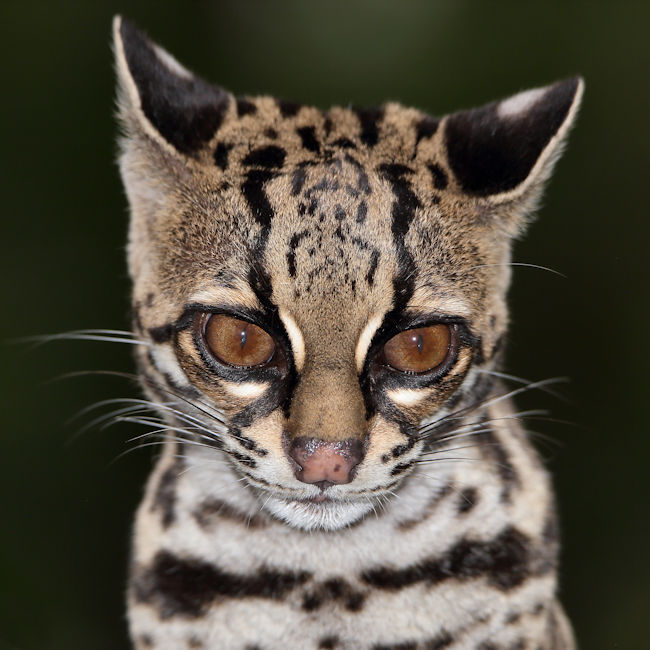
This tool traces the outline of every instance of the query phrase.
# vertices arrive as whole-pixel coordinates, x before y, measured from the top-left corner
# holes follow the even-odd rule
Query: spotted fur
[[[583,83],[576,78],[438,119],[392,102],[376,109],[334,107],[328,111],[265,97],[237,98],[193,75],[123,19],[114,22],[122,136],[120,166],[132,214],[128,251],[142,384],[165,428],[164,445],[137,514],[128,600],[131,634],[136,648],[179,648],[566,649],[573,647],[571,630],[556,599],[557,529],[548,477],[531,447],[496,372],[507,324],[505,296],[510,278],[510,241],[524,229],[577,111]],[[195,327],[199,313],[221,310],[257,324],[276,338],[286,358],[286,368],[238,369],[215,365]],[[405,376],[373,361],[385,340],[400,330],[431,323],[450,323],[459,342],[452,365],[439,373]],[[349,483],[323,488],[297,480],[286,446],[302,435],[339,444],[362,443],[364,456]]]

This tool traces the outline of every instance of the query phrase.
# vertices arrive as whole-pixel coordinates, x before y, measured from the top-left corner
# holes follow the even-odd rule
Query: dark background
[[[336,1],[132,3],[103,1],[61,3],[5,2],[0,5],[2,80],[0,103],[2,205],[2,339],[89,327],[128,328],[128,281],[123,258],[127,211],[115,164],[114,83],[109,42],[111,14],[122,10],[189,67],[237,93],[267,93],[326,106],[332,103],[374,104],[392,98],[439,115],[580,72],[586,79],[585,103],[566,153],[558,165],[538,221],[515,249],[514,260],[548,266],[567,276],[518,267],[511,294],[513,320],[506,370],[535,380],[565,374],[572,381],[561,389],[566,402],[537,393],[518,402],[525,407],[551,407],[554,415],[579,426],[540,423],[536,429],[557,441],[540,447],[558,488],[564,542],[560,591],[583,648],[648,648],[648,493],[648,197],[649,3],[601,2]],[[131,349],[106,343],[58,342],[36,348],[12,344],[3,345],[0,495],[0,650],[127,648],[123,601],[131,518],[152,460],[148,449],[112,461],[129,446],[130,428],[94,430],[70,442],[78,426],[65,421],[89,403],[136,391],[121,379],[92,376],[47,383],[65,371],[88,369],[132,370]]]

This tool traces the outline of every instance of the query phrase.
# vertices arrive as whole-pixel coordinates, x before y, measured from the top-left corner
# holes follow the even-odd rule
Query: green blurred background
[[[602,2],[335,1],[132,3],[104,1],[63,3],[5,2],[0,5],[2,80],[0,107],[2,202],[2,339],[88,327],[128,328],[128,281],[123,258],[127,211],[115,164],[114,87],[109,39],[111,15],[121,10],[190,67],[237,93],[268,93],[325,106],[334,103],[372,104],[393,98],[439,115],[580,72],[587,80],[584,107],[549,188],[539,220],[516,246],[514,260],[552,267],[567,278],[531,269],[517,268],[511,295],[513,323],[506,368],[531,380],[566,374],[565,403],[537,393],[519,401],[523,407],[551,407],[555,416],[580,426],[541,424],[535,429],[556,439],[540,447],[558,488],[564,541],[561,592],[583,648],[649,648],[648,424],[648,253],[649,45],[650,3]],[[131,384],[115,378],[87,377],[47,383],[64,372],[88,369],[132,370],[131,349],[104,343],[58,342],[39,347],[4,345],[0,549],[0,650],[127,648],[123,598],[131,521],[152,456],[146,449],[112,461],[128,447],[129,428],[92,431],[71,442],[77,425],[65,421],[85,406],[103,398],[136,394]]]

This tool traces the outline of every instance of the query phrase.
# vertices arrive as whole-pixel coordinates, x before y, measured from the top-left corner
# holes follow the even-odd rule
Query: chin
[[[321,530],[334,531],[356,523],[372,510],[372,502],[345,501],[328,499],[318,502],[314,500],[292,500],[272,496],[265,501],[264,508],[275,517],[296,528],[308,531],[315,530]]]

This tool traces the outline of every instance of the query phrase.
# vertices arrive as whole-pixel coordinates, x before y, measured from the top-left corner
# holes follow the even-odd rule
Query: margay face
[[[444,431],[453,421],[453,413],[482,400],[489,386],[484,371],[492,367],[506,323],[504,296],[508,283],[509,239],[520,227],[522,212],[531,206],[553,159],[552,137],[566,129],[577,104],[579,80],[571,80],[480,109],[437,120],[392,103],[374,111],[336,108],[327,112],[266,98],[237,99],[191,75],[136,32],[130,32],[117,56],[123,80],[123,102],[138,108],[122,115],[130,134],[121,163],[133,212],[129,266],[133,277],[136,325],[151,347],[139,357],[149,391],[161,400],[180,396],[185,454],[204,452],[207,444],[224,452],[266,509],[295,527],[336,529],[350,524],[369,512],[377,500],[393,493],[430,446],[445,447]],[[534,137],[529,137],[531,120],[542,124]],[[524,148],[511,153],[508,148],[527,138]]]

